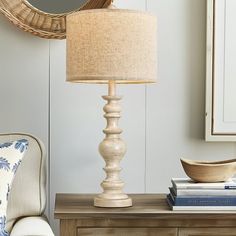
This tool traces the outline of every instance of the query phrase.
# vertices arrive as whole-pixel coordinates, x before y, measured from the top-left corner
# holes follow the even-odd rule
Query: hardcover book
[[[171,193],[172,193],[177,196],[212,196],[235,196],[236,198],[236,189],[176,189],[172,187],[173,188],[169,188]]]
[[[205,212],[210,211],[208,212],[215,211],[227,211],[225,212],[232,211],[236,211],[236,206],[175,206],[170,196],[167,196],[167,201],[169,205],[173,211],[203,211]]]
[[[236,179],[234,178],[226,182],[212,183],[197,183],[190,179],[184,178],[172,178],[171,182],[172,182],[173,187],[178,190],[181,189],[213,189],[217,190],[228,189],[236,189]]]
[[[171,194],[169,194],[169,196],[172,200],[175,206],[236,206],[236,197],[232,196],[196,196],[174,196]]]

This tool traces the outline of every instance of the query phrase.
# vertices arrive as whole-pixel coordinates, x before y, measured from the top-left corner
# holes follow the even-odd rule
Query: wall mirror
[[[86,5],[87,0],[55,0],[28,0],[29,3],[36,8],[42,11],[49,13],[57,14],[66,13],[73,11],[76,9],[80,9],[85,3]]]
[[[208,0],[207,3],[207,67],[206,100],[206,141],[236,141],[236,29],[235,25],[236,19],[236,0]]]
[[[81,10],[103,8],[107,7],[111,4],[112,0],[0,0],[0,12],[6,16],[12,23],[20,28],[25,31],[31,33],[35,35],[43,38],[54,39],[64,39],[66,36],[66,16],[72,12]]]

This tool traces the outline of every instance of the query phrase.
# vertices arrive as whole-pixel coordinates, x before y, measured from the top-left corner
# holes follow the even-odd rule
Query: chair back
[[[17,172],[13,182],[9,197],[7,212],[7,222],[6,229],[10,232],[15,222],[19,219],[26,216],[38,216],[43,214],[45,209],[46,203],[46,165],[45,150],[44,146],[42,142],[36,138],[30,135],[26,134],[14,133],[16,134],[0,134],[0,143],[22,139],[28,140],[29,144],[28,149]]]

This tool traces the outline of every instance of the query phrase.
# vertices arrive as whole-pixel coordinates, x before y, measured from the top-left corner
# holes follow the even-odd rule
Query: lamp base
[[[99,195],[94,200],[94,206],[98,207],[111,208],[118,208],[131,207],[132,205],[132,199],[127,196],[127,198],[125,199],[108,199],[103,197]]]
[[[105,116],[104,116],[107,120],[107,126],[103,131],[106,135],[104,139],[99,146],[99,151],[104,160],[106,164],[104,171],[106,172],[106,176],[105,180],[100,184],[103,189],[103,193],[97,196],[94,200],[94,206],[99,207],[111,208],[128,207],[132,206],[132,202],[131,198],[123,192],[124,182],[121,180],[119,175],[121,170],[120,163],[126,152],[126,145],[120,136],[122,130],[118,126],[118,121],[120,117],[121,107],[119,103],[120,97],[115,95],[115,81],[109,81],[109,89],[108,96],[103,96],[103,99],[107,101],[107,103],[104,107]]]

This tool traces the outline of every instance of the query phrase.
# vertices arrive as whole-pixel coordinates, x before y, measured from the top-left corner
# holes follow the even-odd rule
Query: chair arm
[[[28,236],[37,236],[41,235],[46,236],[54,236],[54,235],[51,228],[48,223],[44,217],[40,217],[36,216],[34,217],[27,217],[23,218],[18,221],[17,221],[12,230],[10,236],[23,236],[21,235]]]

